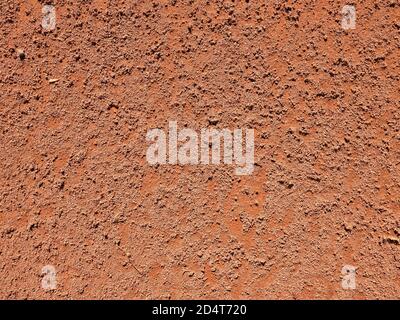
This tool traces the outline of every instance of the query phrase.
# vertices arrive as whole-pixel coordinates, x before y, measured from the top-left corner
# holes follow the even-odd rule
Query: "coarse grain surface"
[[[369,299],[400,298],[400,99],[399,87],[400,4],[398,0],[368,0],[351,3],[342,0],[266,1],[218,1],[170,0],[166,1],[90,0],[70,1],[0,0],[0,299],[207,299]],[[148,165],[146,132],[153,128],[167,128],[169,121],[177,121],[180,128],[251,128],[255,130],[255,170],[251,175],[237,176],[230,165]],[[356,29],[344,30],[341,26],[343,5],[354,4],[357,12]],[[42,266],[52,265],[56,268],[57,289],[45,291],[42,286]],[[42,26],[42,6],[52,4],[56,10],[56,30],[46,31]],[[356,290],[342,289],[342,271],[344,265],[356,266]]]

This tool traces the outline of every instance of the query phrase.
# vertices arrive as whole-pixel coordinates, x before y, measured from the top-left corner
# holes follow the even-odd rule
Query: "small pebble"
[[[22,49],[18,49],[16,50],[18,55],[18,57],[21,59],[19,60],[24,60],[26,58],[26,54]]]

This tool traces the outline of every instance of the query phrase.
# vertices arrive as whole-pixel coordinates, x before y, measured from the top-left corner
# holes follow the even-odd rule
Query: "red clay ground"
[[[127,1],[84,0],[72,1],[1,0],[0,5],[0,299],[88,299],[190,298],[293,299],[367,299],[400,298],[400,99],[399,84],[400,5],[397,0],[369,0],[356,2],[316,0],[298,1]],[[150,166],[146,160],[146,131],[157,127],[166,128],[169,120],[177,120],[180,128],[254,128],[256,168],[252,176],[234,176],[232,166]],[[57,29],[48,33],[41,27],[43,4],[54,4],[57,14]],[[341,29],[342,6],[354,4],[357,10],[356,30]],[[57,273],[57,289],[46,292],[42,287],[42,266],[53,265]],[[343,265],[356,265],[356,290],[344,290],[341,285]]]

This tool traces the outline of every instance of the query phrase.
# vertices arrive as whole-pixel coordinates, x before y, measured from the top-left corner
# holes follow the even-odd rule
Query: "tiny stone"
[[[24,60],[26,58],[26,54],[22,49],[18,49],[16,50],[20,59],[20,60]]]

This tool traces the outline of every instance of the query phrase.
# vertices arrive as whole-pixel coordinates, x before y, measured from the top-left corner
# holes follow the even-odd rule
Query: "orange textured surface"
[[[71,1],[1,0],[0,13],[0,298],[7,299],[143,299],[224,298],[241,299],[367,299],[400,298],[400,85],[399,81],[400,5],[396,0],[365,0],[356,3],[357,17],[355,30],[341,29],[343,1],[310,0],[302,1],[120,1],[91,0]],[[146,132],[153,128],[165,128],[172,119],[181,128],[251,128],[255,130],[255,171],[249,176],[235,176],[230,165],[149,165],[146,160]],[[42,28],[42,6],[49,3],[56,7],[57,28],[48,32]],[[42,266],[53,265],[57,273],[57,289],[47,291],[42,288]],[[356,266],[356,290],[342,289],[342,266]]]

